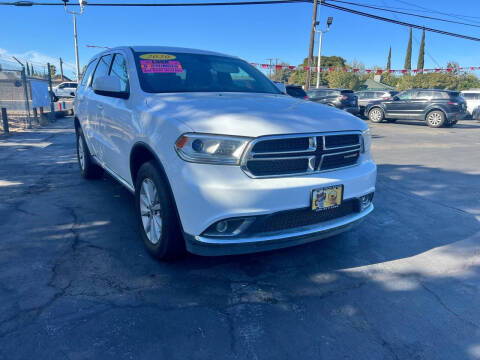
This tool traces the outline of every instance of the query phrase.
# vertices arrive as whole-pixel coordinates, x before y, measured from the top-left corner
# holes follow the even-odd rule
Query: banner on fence
[[[50,97],[48,89],[48,85],[47,81],[39,80],[35,80],[31,79],[30,84],[32,100],[32,108],[36,108],[40,107],[49,106],[50,104]]]

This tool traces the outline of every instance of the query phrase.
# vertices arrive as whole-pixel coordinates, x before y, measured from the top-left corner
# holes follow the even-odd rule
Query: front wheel
[[[185,250],[185,243],[181,232],[181,228],[172,197],[166,183],[154,162],[150,161],[142,165],[138,172],[135,189],[135,197],[137,217],[142,239],[148,251],[153,257],[163,260],[168,260],[176,258],[183,254]]]
[[[376,108],[371,109],[368,114],[369,120],[374,123],[378,123],[382,122],[384,118],[384,114],[382,110],[381,109],[376,107]]]
[[[426,121],[428,126],[434,128],[439,128],[443,126],[445,122],[445,116],[443,112],[438,110],[433,110],[435,111],[432,111],[427,114]]]

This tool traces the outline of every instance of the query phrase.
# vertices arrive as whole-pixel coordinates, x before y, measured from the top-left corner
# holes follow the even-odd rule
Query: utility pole
[[[322,40],[323,34],[328,32],[333,21],[333,17],[328,17],[327,22],[327,29],[323,30],[318,30],[319,34],[318,49],[317,69],[317,73],[316,88],[319,88],[320,81],[321,65],[321,60]]]
[[[61,76],[61,81],[64,81],[63,66],[63,61],[61,57],[59,59],[60,68]]]
[[[272,64],[273,58],[268,58],[270,59],[265,59],[269,61],[269,67],[270,79],[272,79]]]
[[[75,52],[76,62],[76,74],[77,82],[79,81],[80,71],[79,63],[78,44],[77,36],[76,17],[76,13],[73,13],[73,17],[74,33]]]
[[[277,70],[278,62],[278,58],[275,58],[275,65],[274,80],[277,81],[278,81],[277,78]]]
[[[64,11],[73,15],[74,35],[75,54],[76,62],[76,72],[77,82],[79,81],[80,71],[79,60],[78,47],[77,30],[76,21],[76,17],[77,13],[79,15],[83,14],[84,8],[86,4],[86,0],[79,0],[80,10],[80,12],[69,11],[67,8],[67,2],[70,0],[62,0],[64,3]]]
[[[306,77],[305,90],[308,90],[310,85],[311,75],[311,71],[312,61],[314,46],[315,28],[317,19],[317,10],[318,0],[314,0],[313,7],[312,22],[310,38],[309,52],[307,64],[308,67]]]

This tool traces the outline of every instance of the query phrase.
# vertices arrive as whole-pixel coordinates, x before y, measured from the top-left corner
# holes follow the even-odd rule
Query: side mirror
[[[94,79],[93,85],[93,89],[96,94],[106,96],[127,99],[129,96],[129,92],[123,91],[122,92],[120,80],[116,77],[110,76],[99,77]]]
[[[281,82],[274,81],[274,83],[277,87],[283,94],[287,94],[286,88],[284,84]]]

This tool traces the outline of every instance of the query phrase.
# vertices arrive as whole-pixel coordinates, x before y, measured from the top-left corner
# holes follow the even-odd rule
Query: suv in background
[[[286,85],[286,93],[291,96],[294,97],[304,99],[308,99],[307,93],[305,92],[301,86],[291,85]]]
[[[202,255],[220,255],[246,253],[287,247],[317,240],[343,232],[359,222],[373,210],[372,200],[375,189],[376,167],[370,152],[370,132],[365,122],[348,114],[308,101],[300,101],[284,94],[261,72],[248,63],[235,57],[207,51],[167,47],[119,47],[100,53],[89,62],[74,101],[77,154],[80,171],[84,178],[101,177],[104,170],[134,194],[135,210],[140,235],[148,251],[157,258],[166,259],[178,256],[185,250]]]
[[[466,114],[466,104],[464,100],[457,91],[430,89],[412,89],[400,93],[387,100],[381,100],[373,102],[366,106],[365,114],[373,123],[379,123],[385,120],[392,123],[398,119],[407,120],[422,120],[426,122],[428,126],[435,128],[453,126],[459,120],[464,118]]]
[[[387,100],[391,99],[394,95],[398,94],[398,91],[386,90],[364,90],[355,92],[358,98],[358,102],[360,114],[364,114],[365,109],[368,104],[373,101],[383,100]]]
[[[77,83],[75,82],[64,82],[52,88],[53,92],[57,98],[70,97],[74,97],[77,89]]]
[[[460,93],[466,102],[467,106],[467,111],[469,115],[473,117],[475,109],[477,109],[480,105],[480,89],[472,89],[468,90],[465,90]]]
[[[358,99],[353,90],[343,89],[316,88],[314,89],[310,89],[307,93],[309,100],[319,103],[338,108],[349,112],[355,115],[359,113]]]

